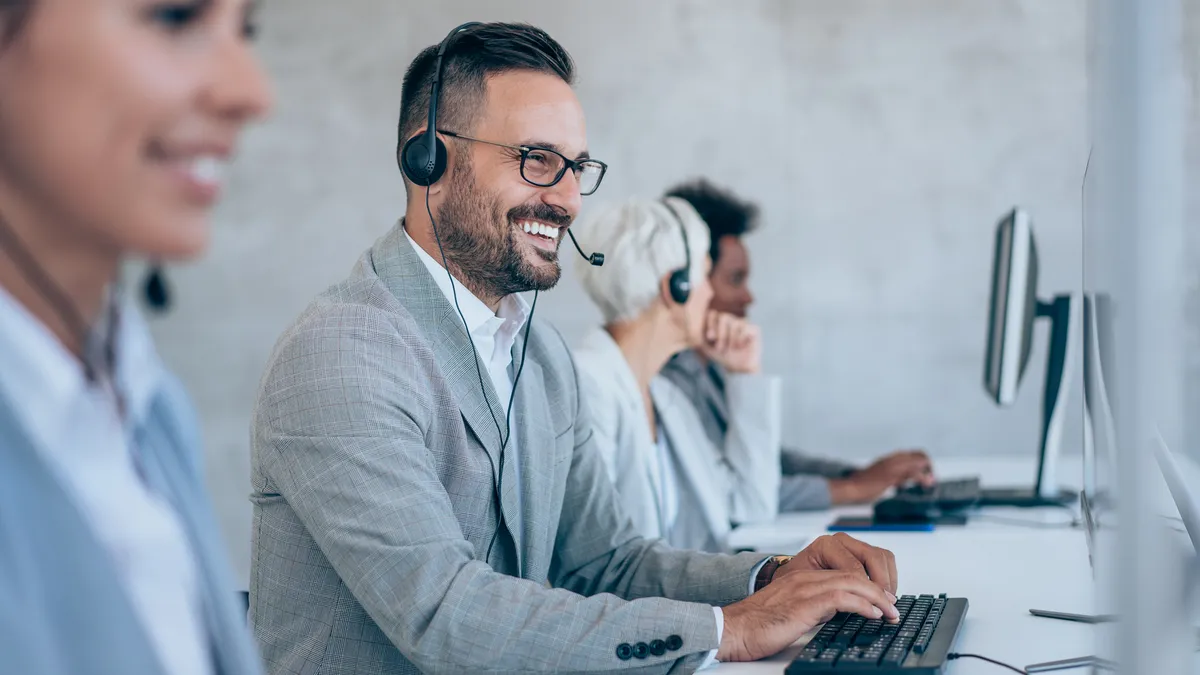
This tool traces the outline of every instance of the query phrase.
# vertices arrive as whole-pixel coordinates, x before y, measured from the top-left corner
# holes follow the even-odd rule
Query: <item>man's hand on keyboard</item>
[[[897,569],[894,554],[886,549],[872,546],[843,533],[820,537],[777,570],[772,580],[773,583],[792,574],[817,570],[832,570],[848,572],[873,582],[882,590],[895,596],[898,588]]]
[[[881,458],[868,467],[855,472],[846,478],[830,480],[831,499],[834,504],[849,504],[873,502],[879,499],[890,488],[914,483],[931,488],[936,482],[931,460],[925,452],[917,450],[895,452]]]
[[[746,599],[723,608],[724,629],[717,656],[718,661],[751,661],[771,656],[790,645],[818,624],[831,618],[838,611],[852,612],[870,619],[898,620],[899,615],[894,604],[895,598],[861,574],[847,571],[794,569],[785,575],[781,572],[793,564],[794,560],[782,566],[771,583]]]

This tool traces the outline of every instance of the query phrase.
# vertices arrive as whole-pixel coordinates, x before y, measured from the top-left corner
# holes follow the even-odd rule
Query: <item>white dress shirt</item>
[[[145,325],[131,305],[122,306],[116,337],[116,388],[122,392],[126,405],[126,418],[121,420],[111,384],[88,385],[81,365],[34,316],[0,287],[0,389],[49,466],[108,552],[160,662],[170,675],[207,675],[213,673],[212,655],[204,622],[195,559],[181,522],[168,500],[150,491],[137,470],[134,431],[145,418],[164,373]]]

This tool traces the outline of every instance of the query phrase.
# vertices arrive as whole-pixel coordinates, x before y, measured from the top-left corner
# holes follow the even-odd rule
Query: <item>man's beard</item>
[[[544,204],[523,204],[502,214],[496,197],[480,189],[474,179],[474,174],[468,163],[459,163],[452,176],[445,200],[437,212],[437,227],[447,262],[465,286],[477,295],[499,297],[521,292],[547,290],[555,286],[562,273],[556,251],[547,251],[531,246],[519,240],[515,224],[527,220],[535,220],[564,226],[570,224],[571,219]],[[536,266],[528,261],[521,250],[531,249],[551,266]]]

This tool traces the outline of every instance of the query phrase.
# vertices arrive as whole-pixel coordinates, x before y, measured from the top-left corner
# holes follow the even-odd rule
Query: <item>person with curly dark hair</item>
[[[934,481],[931,460],[922,450],[894,451],[864,468],[846,462],[817,457],[793,449],[783,448],[781,454],[780,512],[827,508],[831,505],[872,502],[879,498],[891,487],[913,482],[931,485]],[[710,308],[714,311],[745,318],[754,299],[749,287],[750,257],[743,238],[759,227],[759,206],[701,177],[670,188],[665,195],[686,200],[708,225],[711,234],[710,255],[713,264],[709,277],[712,293]],[[729,401],[730,379],[740,377],[735,373],[729,373],[700,350],[687,350],[673,357],[661,374],[682,388],[699,411],[706,433],[717,447],[725,447],[724,439],[731,427],[739,428],[739,433],[755,433],[754,425],[739,425],[732,413],[740,408]],[[762,444],[779,438],[779,429],[758,429]]]

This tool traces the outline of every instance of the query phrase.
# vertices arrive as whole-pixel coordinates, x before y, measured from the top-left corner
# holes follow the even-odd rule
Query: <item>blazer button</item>
[[[667,650],[666,643],[662,640],[653,640],[649,646],[650,652],[654,657],[663,656]]]
[[[649,654],[649,646],[644,642],[638,642],[633,648],[633,656],[639,659],[645,659]]]
[[[621,643],[616,650],[616,656],[621,660],[625,661],[630,659],[633,654],[633,647],[627,643]]]
[[[681,637],[677,635],[671,635],[666,639],[665,645],[669,651],[677,651],[682,648],[683,642]]]

